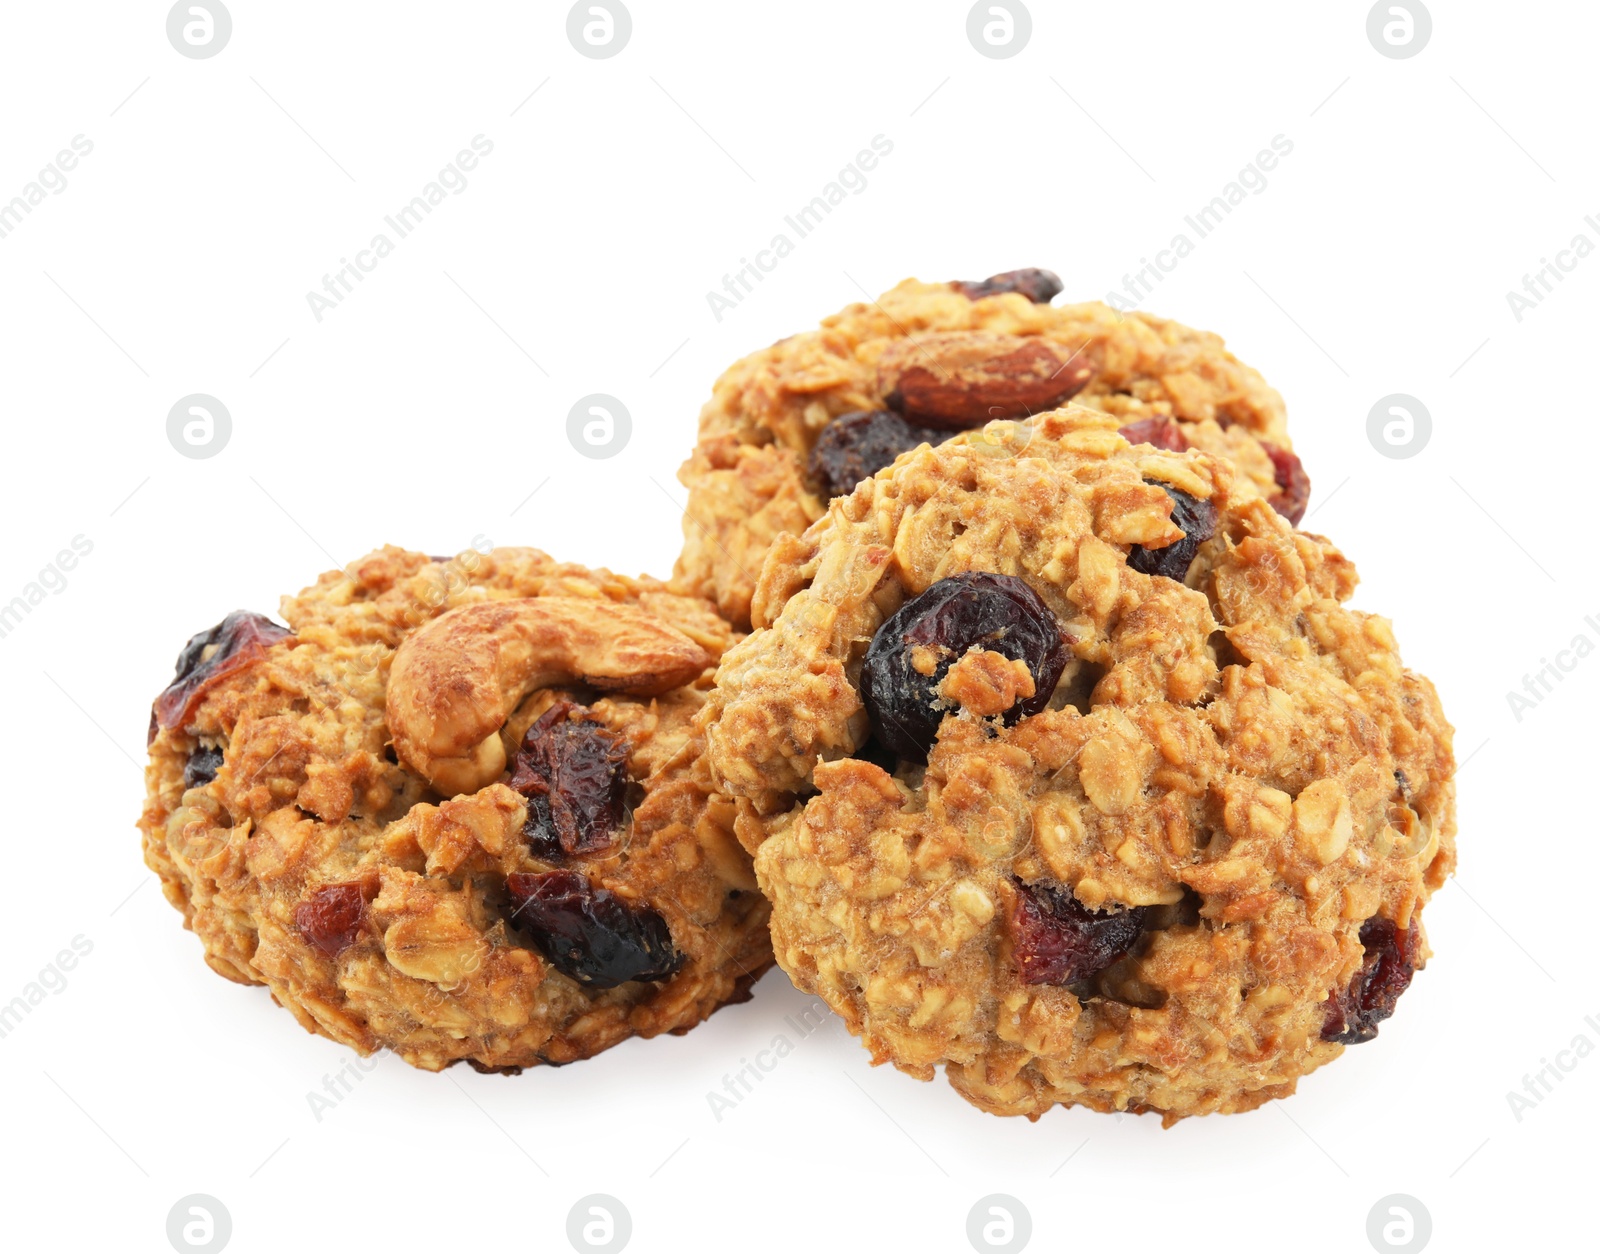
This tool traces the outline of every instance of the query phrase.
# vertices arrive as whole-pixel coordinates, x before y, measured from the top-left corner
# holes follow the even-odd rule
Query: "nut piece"
[[[1341,783],[1333,779],[1319,779],[1303,789],[1293,803],[1294,820],[1300,847],[1321,865],[1328,865],[1342,856],[1349,844],[1353,833],[1353,822],[1349,800]]]
[[[425,625],[401,645],[393,662],[387,693],[387,718],[391,739],[401,760],[445,796],[475,791],[496,779],[507,765],[498,731],[526,694],[540,688],[576,681],[606,692],[657,695],[695,679],[711,663],[708,655],[686,635],[640,609],[612,602],[562,596],[486,602],[457,608]]]
[[[890,344],[879,364],[879,385],[889,407],[924,425],[945,429],[966,429],[994,420],[1023,417],[1052,409],[1080,391],[1094,375],[1094,365],[1060,345],[1034,338],[981,332],[952,332],[922,336]]]

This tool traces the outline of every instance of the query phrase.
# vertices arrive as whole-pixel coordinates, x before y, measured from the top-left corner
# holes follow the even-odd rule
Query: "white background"
[[[0,398],[5,444],[0,603],[20,593],[76,534],[94,549],[0,645],[8,805],[0,1003],[22,992],[76,935],[94,949],[0,1045],[6,1248],[167,1250],[167,1211],[184,1194],[211,1194],[232,1213],[234,1250],[564,1248],[568,1208],[590,1192],[618,1197],[633,1215],[632,1250],[967,1249],[967,1211],[990,1192],[1018,1198],[1033,1216],[1032,1248],[1365,1251],[1367,1212],[1385,1194],[1407,1193],[1432,1213],[1434,1250],[1551,1248],[1561,1230],[1589,1231],[1600,1058],[1586,1057],[1519,1121],[1506,1096],[1581,1033],[1600,1046],[1600,999],[1592,959],[1595,657],[1518,721],[1505,695],[1581,631],[1597,643],[1594,351],[1600,258],[1588,258],[1519,323],[1505,296],[1600,213],[1592,61],[1600,15],[1590,4],[1432,4],[1432,42],[1414,59],[1385,59],[1367,42],[1365,4],[1033,4],[1032,42],[1011,60],[978,56],[960,3],[632,4],[632,42],[612,60],[582,58],[565,37],[566,4],[342,5],[232,0],[233,38],[214,59],[186,60],[166,41],[164,3],[6,4],[0,38],[0,201],[17,194],[79,133],[94,151],[0,243]],[[808,1005],[778,973],[688,1037],[631,1042],[587,1064],[507,1078],[417,1072],[387,1057],[318,1122],[306,1098],[353,1055],[301,1030],[264,993],[216,978],[141,864],[136,830],[147,709],[185,638],[238,606],[261,608],[384,541],[448,553],[482,535],[629,572],[667,573],[678,546],[680,463],[713,378],[735,358],[903,278],[974,278],[1021,265],[1056,268],[1073,300],[1105,295],[1280,133],[1294,151],[1143,305],[1225,336],[1286,395],[1295,441],[1316,483],[1308,528],[1335,536],[1365,577],[1355,603],[1393,618],[1408,664],[1434,677],[1459,734],[1461,872],[1426,915],[1435,956],[1380,1035],[1261,1112],[1181,1123],[1057,1110],[1036,1124],[981,1115],[948,1089],[880,1069],[835,1025],[800,1041],[785,1019]],[[480,133],[495,145],[468,181],[319,324],[305,296]],[[705,296],[880,133],[894,151],[742,304],[716,321]],[[593,391],[621,397],[634,417],[632,442],[609,461],[581,457],[565,437],[568,407]],[[164,433],[172,403],[195,391],[221,398],[234,418],[231,442],[210,460],[179,457]],[[1413,459],[1381,457],[1365,435],[1369,408],[1397,391],[1426,403],[1434,435]],[[781,1033],[797,1047],[720,1122],[706,1094]]]

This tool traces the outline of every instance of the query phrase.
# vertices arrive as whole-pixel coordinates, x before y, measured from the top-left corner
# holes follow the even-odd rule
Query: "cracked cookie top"
[[[629,1036],[687,1030],[723,1003],[741,999],[770,960],[765,903],[732,830],[734,804],[713,786],[695,720],[717,659],[735,637],[709,604],[656,583],[560,563],[531,548],[468,552],[448,561],[386,547],[283,601],[284,627],[242,611],[192,638],[153,710],[143,830],[145,858],[204,945],[206,962],[229,979],[266,985],[305,1027],[366,1052],[383,1047],[428,1070],[462,1060],[498,1071],[585,1058]]]
[[[1294,530],[1230,460],[1127,441],[1114,415],[1074,406],[1024,422],[998,422],[908,454],[840,499],[803,535],[778,541],[753,596],[757,631],[726,653],[702,720],[717,781],[740,800],[739,831],[771,903],[775,956],[791,977],[841,1013],[875,1057],[927,1079],[941,1063],[958,1091],[986,1110],[1035,1116],[1056,1103],[1181,1115],[1248,1109],[1293,1091],[1297,1078],[1375,1033],[1427,953],[1420,910],[1454,865],[1452,736],[1431,683],[1403,668],[1388,621],[1344,607],[1357,582],[1353,566],[1326,539]]]
[[[1047,271],[1024,269],[974,283],[904,282],[875,300],[849,306],[820,325],[746,357],[723,374],[701,414],[697,447],[678,475],[690,492],[676,579],[714,601],[731,621],[743,626],[764,553],[780,532],[802,532],[833,499],[921,442],[937,443],[991,420],[1040,414],[1071,398],[1117,416],[1134,440],[1170,448],[1196,447],[1229,458],[1294,522],[1303,514],[1310,485],[1288,441],[1281,398],[1256,371],[1235,360],[1218,336],[1144,313],[1122,313],[1098,302],[1052,306],[1061,282]]]

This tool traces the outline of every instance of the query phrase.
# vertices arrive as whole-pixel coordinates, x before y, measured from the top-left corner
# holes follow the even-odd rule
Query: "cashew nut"
[[[636,607],[581,598],[555,596],[478,603],[453,609],[428,623],[404,641],[393,659],[387,691],[387,720],[392,742],[401,761],[446,796],[476,791],[497,778],[507,765],[499,730],[529,691],[575,681],[603,691],[655,696],[697,678],[712,659],[686,635]]]

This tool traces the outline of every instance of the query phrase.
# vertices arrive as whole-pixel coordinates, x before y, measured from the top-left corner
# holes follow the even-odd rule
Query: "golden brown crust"
[[[571,687],[590,717],[625,740],[635,795],[623,841],[614,850],[565,863],[617,896],[660,913],[686,962],[667,980],[591,990],[562,974],[508,922],[507,874],[555,869],[532,855],[523,832],[528,803],[500,781],[456,796],[441,795],[391,756],[384,700],[396,653],[418,629],[450,611],[534,598],[577,599],[595,614],[671,624],[672,657],[714,661],[734,638],[709,604],[649,581],[561,564],[532,549],[502,549],[440,562],[389,547],[322,578],[282,607],[295,634],[208,691],[184,727],[161,730],[151,744],[142,828],[146,860],[201,941],[212,969],[240,982],[265,984],[306,1028],[366,1052],[383,1047],[428,1070],[464,1059],[489,1070],[585,1058],[627,1037],[688,1029],[726,1001],[740,998],[770,959],[765,905],[734,830],[735,805],[713,787],[694,719],[710,686],[709,670],[651,699]],[[317,889],[334,884],[359,884],[365,903],[356,943],[332,957],[310,942],[295,913]],[[500,734],[510,749],[557,694],[540,689],[520,703]],[[224,751],[215,780],[186,788],[184,766],[200,746]]]
[[[774,952],[799,987],[824,997],[879,1060],[927,1079],[942,1063],[952,1084],[982,1109],[1035,1116],[1057,1103],[1182,1115],[1248,1109],[1293,1091],[1297,1079],[1342,1052],[1320,1036],[1329,995],[1348,986],[1364,955],[1358,931],[1373,916],[1420,930],[1420,909],[1455,863],[1452,731],[1429,682],[1403,669],[1387,621],[1343,607],[1356,585],[1352,565],[1324,539],[1292,530],[1231,462],[1128,445],[1106,414],[1075,406],[1025,423],[1002,422],[910,454],[833,504],[821,522],[775,549],[756,594],[759,618],[770,623],[727,652],[702,721],[716,778],[740,803],[737,831],[773,904]],[[1072,656],[1048,709],[1009,728],[982,713],[1021,687],[1016,670],[976,651],[945,676],[945,693],[975,705],[945,718],[925,769],[904,764],[893,774],[859,757],[869,730],[858,687],[863,652],[889,614],[936,581],[971,569],[1019,576],[1060,619]],[[1088,990],[1024,983],[1013,957],[1018,884],[1057,886],[1091,909],[1146,907],[1140,944]],[[1128,546],[1172,539],[1171,501],[1160,482],[1216,507],[1216,536],[1201,545],[1183,583],[1131,568]]]
[[[1194,445],[1219,454],[1241,452],[1241,466],[1266,494],[1274,488],[1273,468],[1259,440],[1289,449],[1282,398],[1252,369],[1235,360],[1218,336],[1143,313],[1121,313],[1097,302],[1056,306],[1035,304],[1015,292],[972,300],[950,286],[907,280],[870,303],[852,305],[824,320],[819,329],[789,337],[736,363],[719,380],[700,417],[698,446],[678,474],[690,493],[675,580],[690,591],[712,598],[731,622],[750,622],[750,603],[766,550],[783,530],[797,534],[822,514],[827,502],[809,482],[805,463],[821,429],[841,413],[882,408],[909,366],[921,369],[923,385],[972,381],[960,348],[983,340],[987,355],[1003,357],[997,344],[1025,354],[1006,397],[1035,413],[1057,402],[1050,376],[1063,381],[1084,366],[1093,371],[1075,400],[1117,414],[1124,424],[1147,417],[1174,416]],[[1043,354],[1066,365],[1062,371],[1042,369]]]

